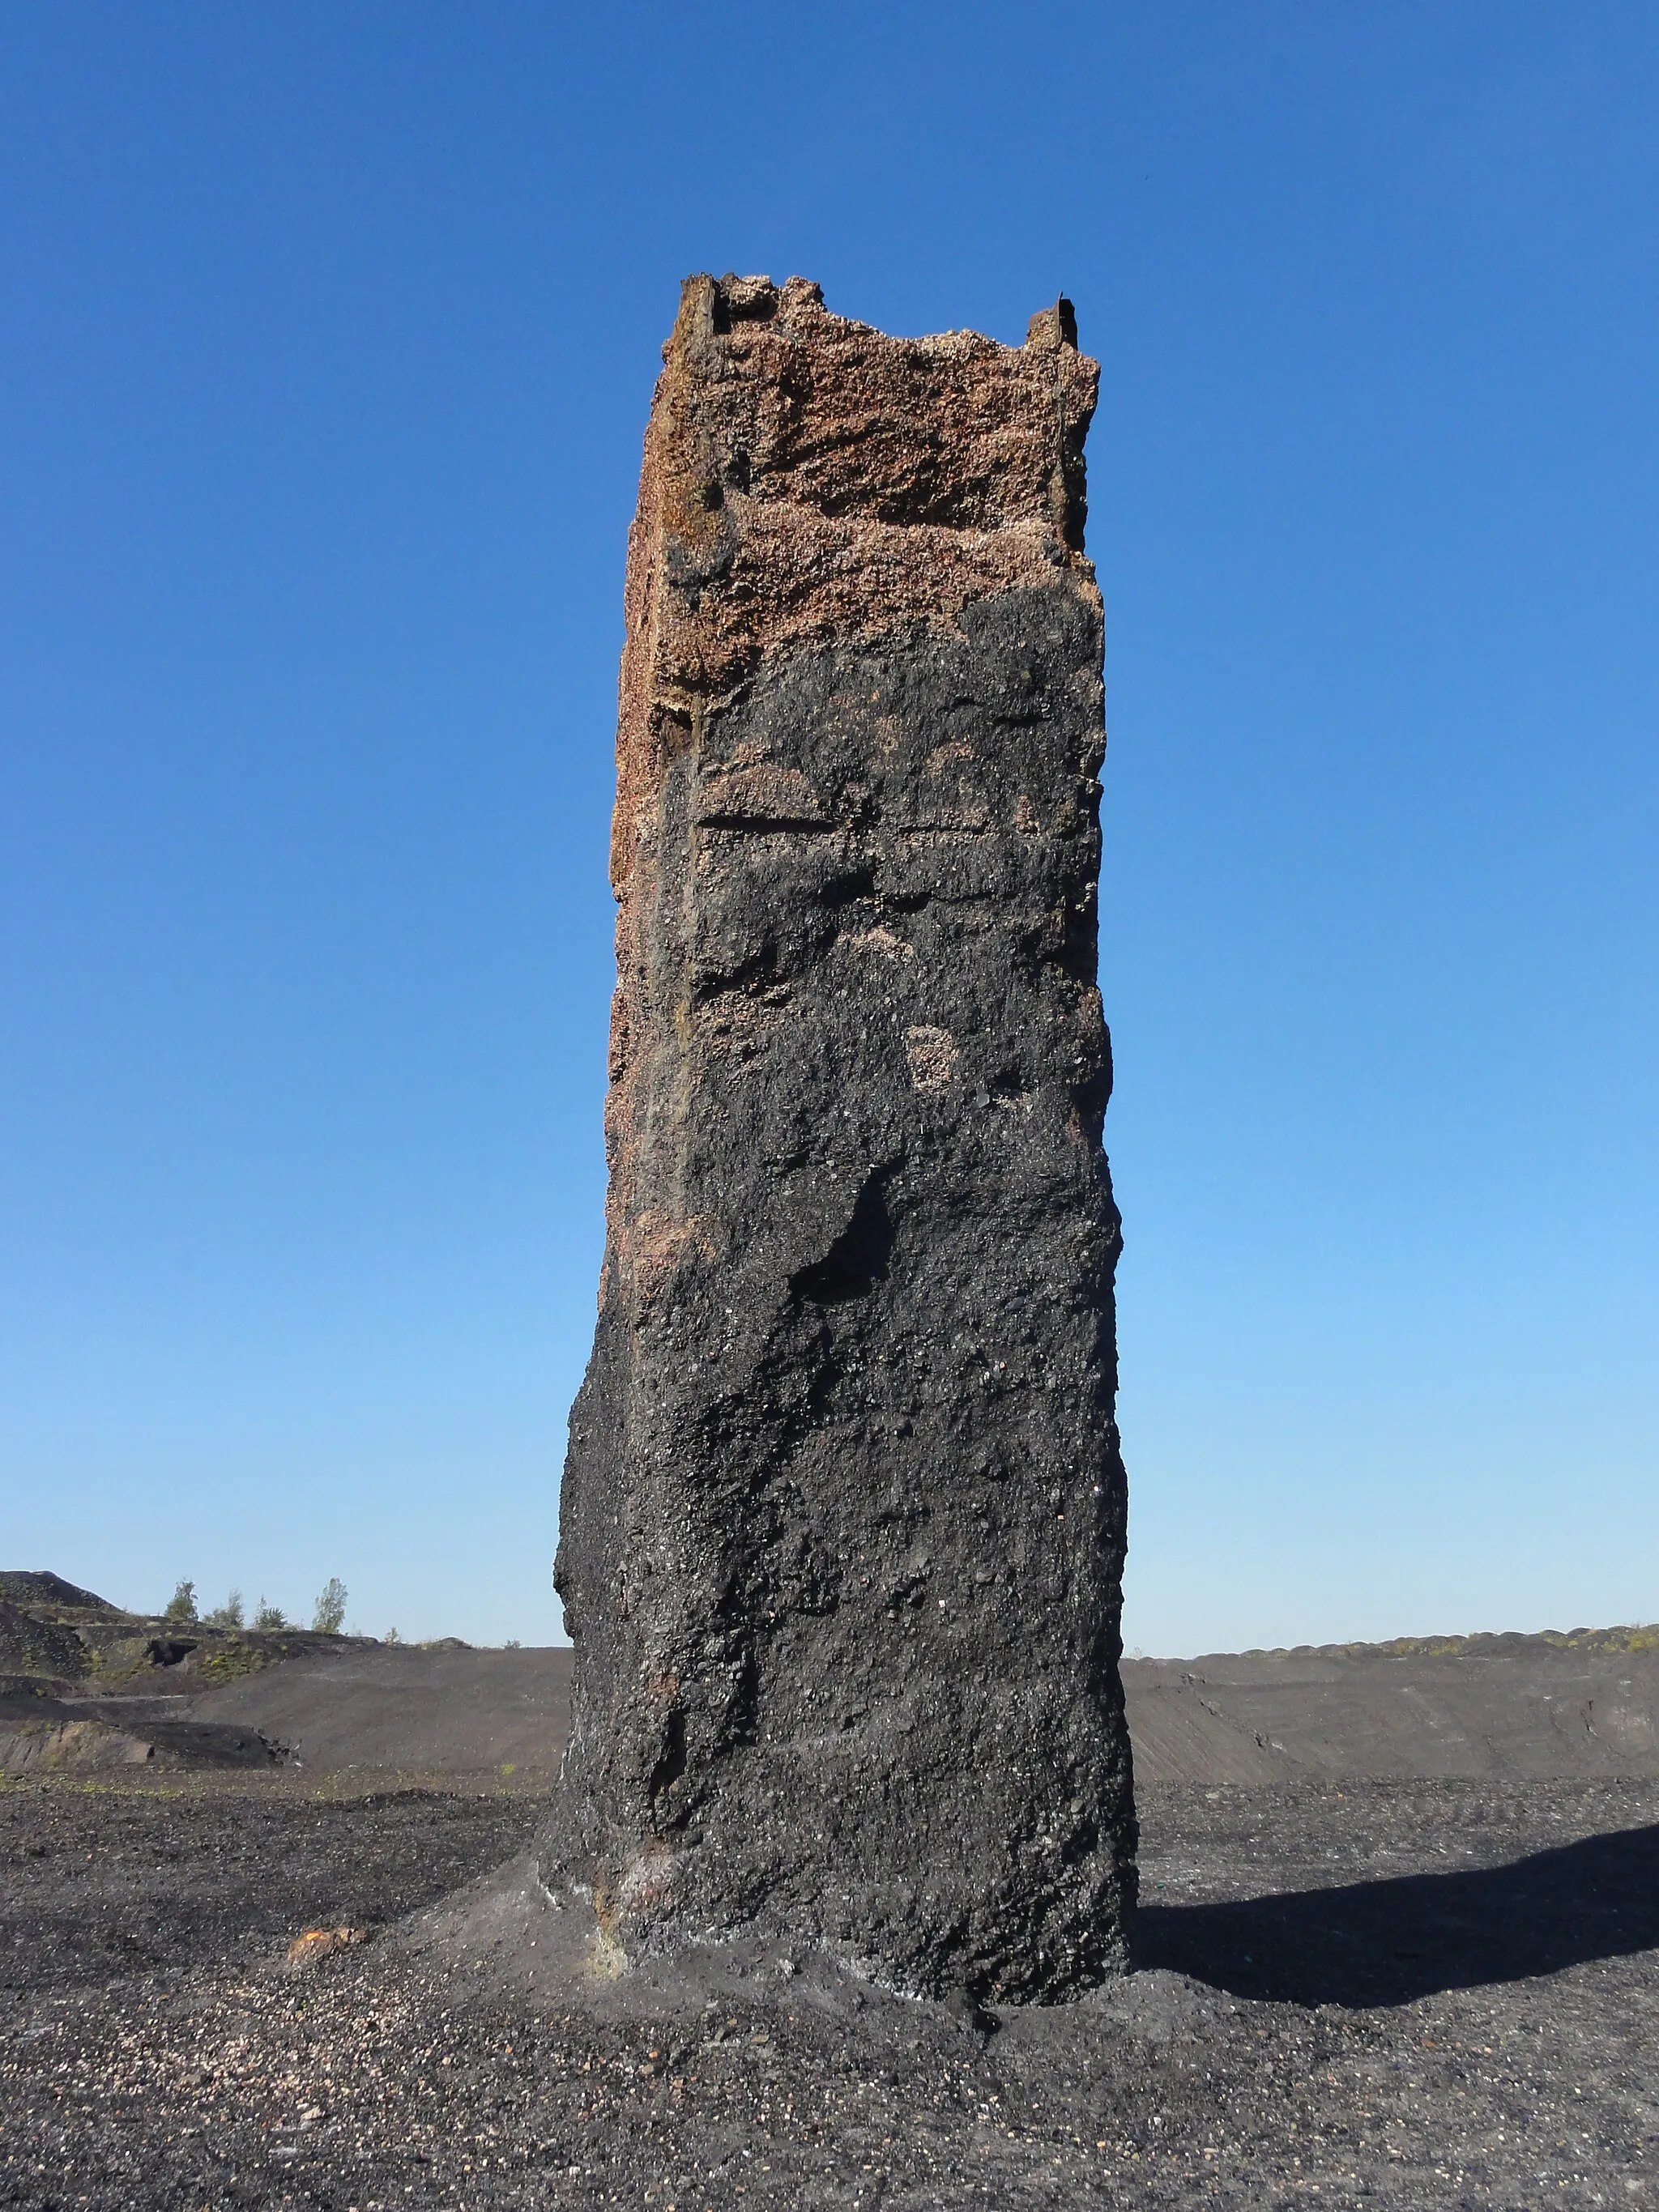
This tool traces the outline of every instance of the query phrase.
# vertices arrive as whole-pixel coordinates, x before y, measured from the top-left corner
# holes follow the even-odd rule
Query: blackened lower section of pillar
[[[1115,1426],[1112,1280],[1120,1235],[1101,1141],[1110,1059],[1095,979],[1101,707],[1099,599],[1066,574],[967,605],[956,624],[775,653],[736,697],[692,714],[643,823],[615,1080],[625,1105],[626,1206],[613,1214],[599,1334],[570,1429],[557,1577],[578,1655],[574,1735],[543,1857],[553,1878],[590,1887],[603,1924],[626,1949],[739,1932],[821,1942],[903,1987],[1007,2000],[1065,1996],[1117,1966],[1135,1877],[1131,1765],[1117,1668],[1126,1499]]]

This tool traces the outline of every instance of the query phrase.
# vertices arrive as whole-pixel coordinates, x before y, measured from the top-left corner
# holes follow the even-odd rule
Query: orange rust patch
[[[290,1969],[301,1969],[320,1962],[323,1959],[368,1942],[368,1931],[356,1926],[341,1926],[331,1929],[313,1929],[304,1932],[289,1945],[286,1961]]]
[[[659,1673],[648,1678],[644,1686],[645,1695],[659,1717],[665,1715],[673,1705],[679,1692],[680,1683],[678,1676],[672,1673]]]
[[[714,1216],[704,1213],[680,1222],[659,1212],[647,1212],[639,1217],[629,1245],[635,1297],[641,1306],[650,1303],[683,1265],[694,1257],[713,1263],[720,1256],[720,1224]]]

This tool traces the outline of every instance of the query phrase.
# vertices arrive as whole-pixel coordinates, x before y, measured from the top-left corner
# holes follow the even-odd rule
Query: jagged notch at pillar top
[[[1081,552],[1085,532],[1081,450],[1097,396],[1099,365],[1078,352],[1074,310],[1064,298],[1032,318],[1025,346],[1012,348],[970,331],[902,339],[827,311],[819,286],[797,276],[777,287],[766,277],[686,278],[653,412],[653,432],[674,484],[665,483],[664,526],[701,550],[720,533],[709,519],[742,498],[794,505],[827,517],[983,532],[1031,522],[1050,524],[1068,552]]]
[[[650,785],[711,702],[735,696],[765,655],[782,646],[876,637],[893,630],[957,629],[965,605],[1000,592],[1050,582],[1062,571],[1091,594],[1094,572],[1083,553],[1086,508],[1084,443],[1097,403],[1099,365],[1077,350],[1075,313],[1065,298],[1033,317],[1025,345],[1012,348],[970,331],[902,339],[828,312],[816,283],[699,274],[685,280],[647,428],[639,509],[630,543],[618,738],[619,798],[612,861],[619,890],[632,862],[632,797]]]

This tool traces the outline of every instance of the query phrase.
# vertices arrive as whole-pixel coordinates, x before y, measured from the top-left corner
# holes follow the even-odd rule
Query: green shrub
[[[394,1626],[388,1628],[381,1640],[386,1645],[396,1645],[401,1644],[402,1639],[398,1628]]]
[[[337,1577],[331,1577],[317,1598],[313,1615],[313,1632],[337,1635],[342,1631],[346,1613],[348,1594],[345,1587]]]
[[[164,1609],[163,1618],[172,1623],[193,1624],[198,1618],[194,1582],[190,1580],[180,1580],[177,1584],[173,1596]]]
[[[291,1626],[280,1607],[271,1603],[261,1595],[252,1619],[252,1627],[258,1632],[276,1632],[288,1628]]]
[[[204,1625],[219,1629],[240,1629],[244,1625],[243,1593],[238,1589],[233,1588],[223,1605],[215,1608],[204,1616]]]

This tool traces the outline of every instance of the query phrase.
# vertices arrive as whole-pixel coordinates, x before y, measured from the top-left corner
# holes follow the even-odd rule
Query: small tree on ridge
[[[348,1594],[345,1587],[337,1577],[331,1577],[318,1596],[313,1614],[313,1629],[317,1632],[337,1634],[341,1632],[345,1618]]]

